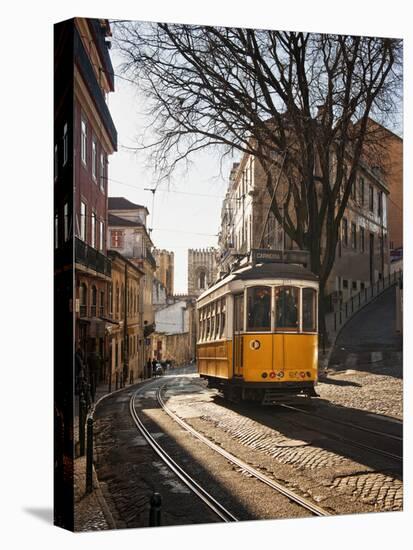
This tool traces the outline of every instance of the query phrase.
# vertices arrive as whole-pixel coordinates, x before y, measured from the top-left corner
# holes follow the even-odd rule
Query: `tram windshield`
[[[275,329],[287,329],[298,330],[298,322],[299,318],[298,313],[298,304],[299,288],[288,286],[283,286],[275,288],[275,310],[276,314],[275,325]]]
[[[247,290],[248,315],[247,318],[247,330],[256,331],[271,331],[271,287],[254,287]]]

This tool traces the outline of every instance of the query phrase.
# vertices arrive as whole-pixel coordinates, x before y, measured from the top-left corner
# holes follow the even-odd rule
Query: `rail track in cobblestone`
[[[252,477],[260,481],[272,489],[286,497],[291,501],[310,512],[312,514],[318,516],[327,516],[331,515],[328,511],[318,506],[309,500],[303,497],[277,482],[276,482],[261,472],[222,448],[211,441],[188,424],[171,410],[166,405],[162,397],[162,390],[168,384],[165,383],[157,389],[157,401],[164,411],[171,418],[187,431],[211,449],[221,455],[229,462],[240,468],[241,471],[247,473]]]
[[[135,405],[135,397],[143,390],[139,389],[132,395],[130,402],[130,411],[132,418],[141,434],[159,457],[190,490],[203,501],[206,506],[224,522],[235,522],[239,519],[229,511],[219,502],[179,465],[172,458],[158,443],[145,426],[140,418]]]
[[[397,443],[402,443],[402,437],[396,435],[383,432],[338,419],[337,418],[331,419],[329,418],[292,405],[283,404],[279,404],[280,407],[300,413],[311,418],[321,419],[322,421],[331,423],[335,426],[342,426],[385,439],[391,440]],[[332,433],[328,430],[323,430],[317,427],[311,426],[312,430],[322,434],[327,434],[332,438],[355,447],[363,449],[375,454],[388,458],[397,462],[402,462],[403,458],[402,455],[383,450],[342,436],[336,433]],[[292,422],[298,425],[308,427],[294,419]]]

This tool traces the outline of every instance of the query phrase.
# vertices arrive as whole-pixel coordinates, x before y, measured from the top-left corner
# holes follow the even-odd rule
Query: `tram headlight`
[[[261,376],[263,377],[261,378],[265,378],[263,379],[267,378],[267,373],[265,372],[263,372]]]
[[[276,374],[274,371],[271,371],[269,375],[271,379],[272,378],[275,378]]]

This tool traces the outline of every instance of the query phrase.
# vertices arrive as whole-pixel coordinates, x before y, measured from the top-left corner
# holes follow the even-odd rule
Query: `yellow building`
[[[143,327],[141,321],[141,281],[144,273],[131,262],[116,251],[109,250],[108,255],[112,261],[112,278],[109,293],[109,313],[112,319],[109,337],[109,355],[111,359],[109,376],[112,389],[117,389],[128,383],[132,383],[144,377],[144,342]]]

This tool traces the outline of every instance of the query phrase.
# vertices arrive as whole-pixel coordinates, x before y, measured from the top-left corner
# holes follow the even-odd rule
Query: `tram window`
[[[211,306],[207,306],[206,311],[206,331],[205,338],[209,340],[211,328],[210,307]]]
[[[218,339],[220,334],[220,320],[221,316],[220,314],[221,312],[220,301],[217,301],[216,306],[216,316],[215,335],[215,339]]]
[[[298,329],[298,288],[294,287],[285,286],[276,288],[276,318],[275,327],[277,328],[292,329]]]
[[[254,287],[247,290],[248,315],[247,320],[247,330],[260,331],[269,331],[271,328],[271,287]]]
[[[226,316],[226,308],[225,299],[226,298],[222,299],[221,308],[221,316],[220,333],[220,337],[223,337],[225,328]]]
[[[302,327],[303,331],[309,331],[313,332],[316,331],[316,290],[309,288],[304,288],[302,298],[302,317],[303,315],[302,323]]]

